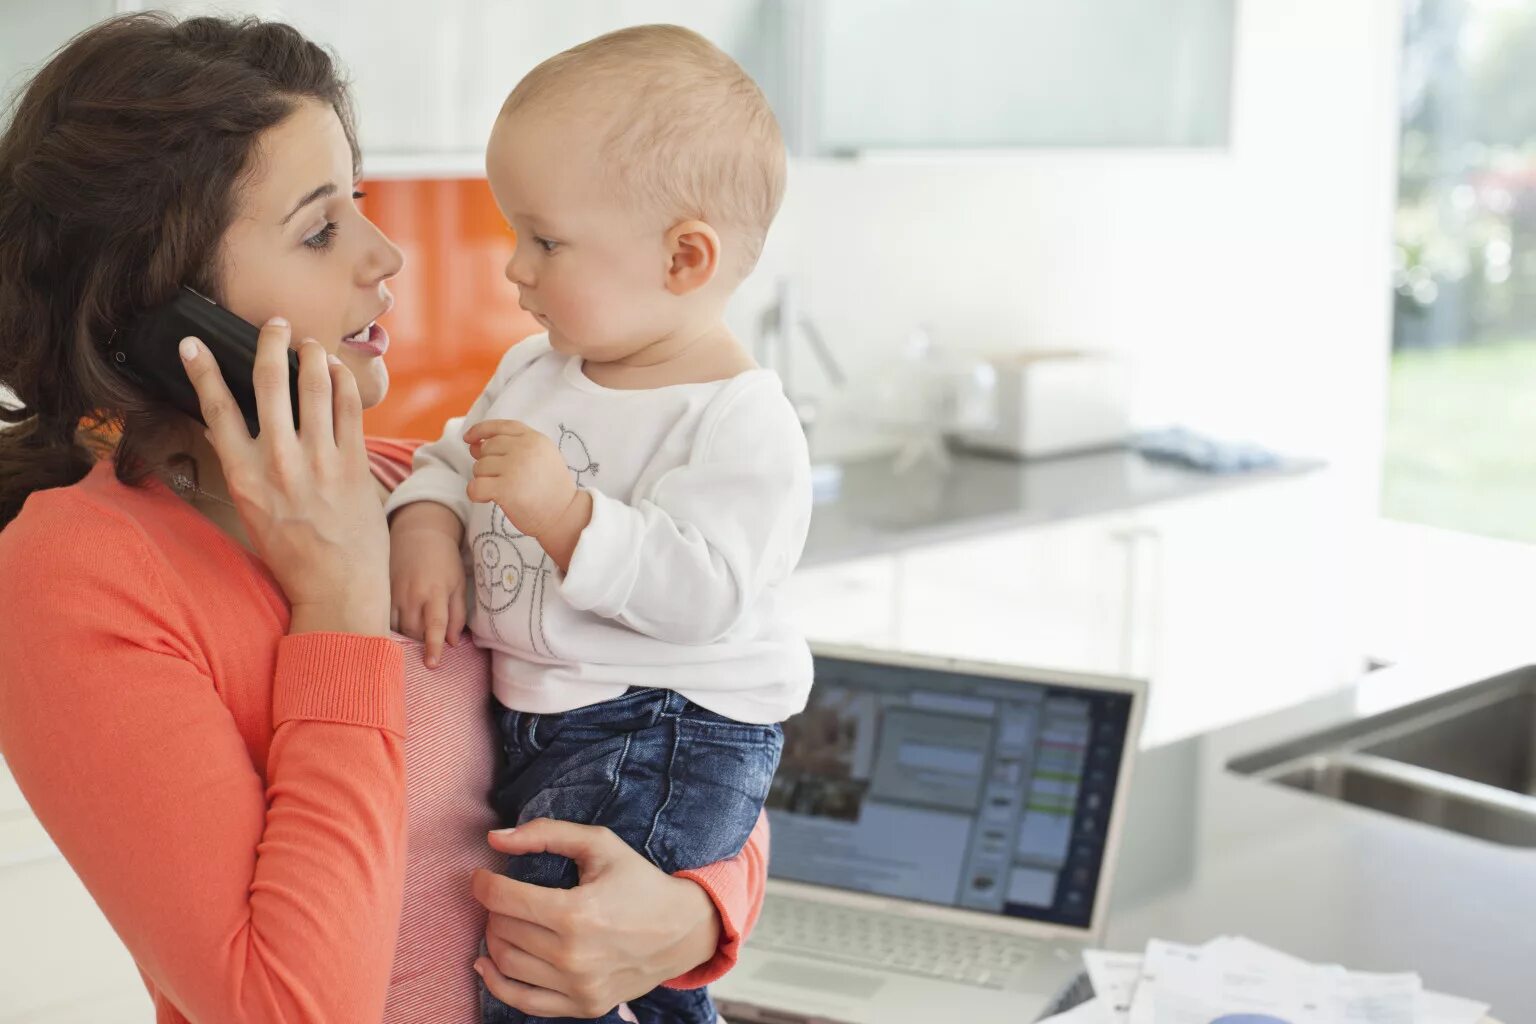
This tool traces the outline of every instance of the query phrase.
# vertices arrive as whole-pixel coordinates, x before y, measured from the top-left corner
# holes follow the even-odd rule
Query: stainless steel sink
[[[1536,848],[1536,670],[1533,666],[1327,731],[1304,737],[1231,761],[1230,769],[1341,801],[1504,845]]]

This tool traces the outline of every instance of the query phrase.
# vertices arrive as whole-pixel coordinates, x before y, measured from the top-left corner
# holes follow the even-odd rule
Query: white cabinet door
[[[1263,483],[1144,510],[1139,516],[1160,564],[1151,596],[1153,617],[1152,696],[1143,736],[1148,743],[1162,742],[1283,707],[1349,681],[1360,663],[1350,648],[1350,617],[1356,564],[1340,546],[1340,529],[1329,513],[1326,475],[1312,475]]]
[[[1330,513],[1325,474],[1262,482],[1132,512],[1000,532],[797,572],[784,594],[787,606],[810,638],[1024,665],[1147,679],[1150,690],[1142,744],[1162,743],[1286,706],[1349,681],[1361,668],[1351,616],[1359,566],[1342,550],[1339,525]]]
[[[1139,602],[1134,555],[1135,523],[1128,516],[1106,516],[1020,529],[916,549],[900,555],[900,603],[897,642],[907,650],[1043,667],[1107,673],[1134,673],[1146,667],[1137,661],[1144,644],[1138,636],[1145,618]]]
[[[704,34],[749,67],[760,71],[772,55],[762,53],[765,13],[758,0],[715,0],[705,5],[686,0],[583,0],[579,3],[521,3],[480,0],[438,0],[430,5],[413,0],[246,0],[235,6],[224,0],[158,0],[152,6],[182,15],[227,14],[231,9],[291,23],[313,39],[334,49],[352,82],[366,169],[386,171],[403,168],[427,175],[445,172],[483,174],[482,154],[491,128],[507,94],[528,71],[550,56],[590,38],[624,26],[658,22],[682,24]]]

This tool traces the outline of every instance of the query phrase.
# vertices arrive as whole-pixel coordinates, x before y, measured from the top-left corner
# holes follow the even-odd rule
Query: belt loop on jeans
[[[666,690],[664,699],[662,703],[662,714],[666,717],[676,718],[680,716],[687,704],[687,700],[674,690]]]

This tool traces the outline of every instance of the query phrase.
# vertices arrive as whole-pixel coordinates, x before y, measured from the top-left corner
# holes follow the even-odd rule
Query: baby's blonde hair
[[[501,118],[533,106],[578,117],[583,99],[600,112],[604,134],[601,151],[618,183],[632,199],[675,219],[700,219],[741,242],[741,251],[725,261],[739,279],[752,270],[783,195],[786,171],[784,146],[778,122],[759,87],[737,62],[698,33],[678,26],[657,24],[626,28],[600,36],[545,60],[520,81],[502,107]]]

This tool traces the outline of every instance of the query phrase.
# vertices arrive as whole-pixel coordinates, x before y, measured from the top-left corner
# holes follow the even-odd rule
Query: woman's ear
[[[721,241],[717,232],[708,223],[698,220],[679,222],[668,231],[666,240],[669,262],[666,277],[667,290],[677,296],[687,295],[707,285],[718,272],[721,255]]]

